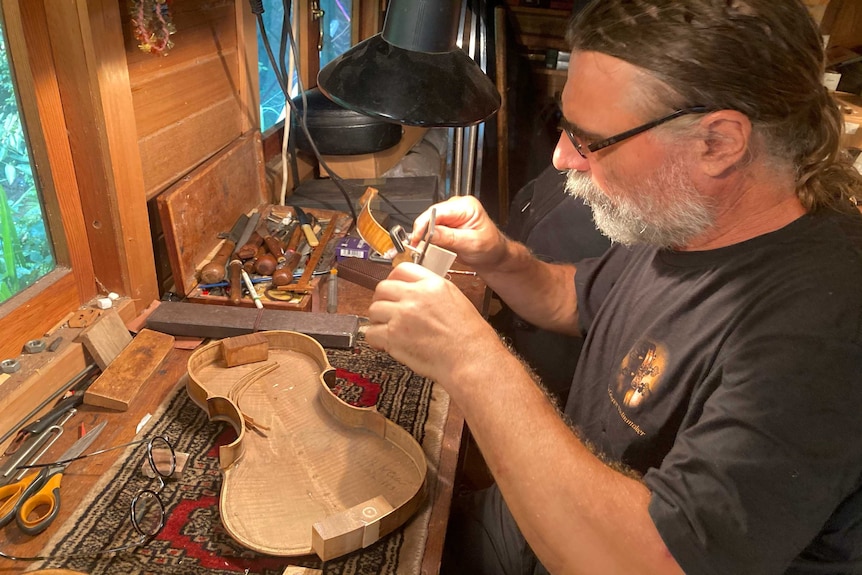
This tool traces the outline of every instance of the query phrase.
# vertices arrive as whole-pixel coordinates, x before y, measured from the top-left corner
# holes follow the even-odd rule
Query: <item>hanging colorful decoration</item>
[[[130,0],[130,9],[133,33],[135,38],[139,41],[138,47],[144,52],[159,55],[166,55],[174,44],[170,37],[177,31],[173,24],[168,0]]]

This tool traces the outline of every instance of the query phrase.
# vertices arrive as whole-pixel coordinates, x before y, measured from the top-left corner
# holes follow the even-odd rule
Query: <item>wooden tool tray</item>
[[[278,218],[294,213],[293,207],[268,205],[260,134],[255,131],[243,135],[159,196],[157,204],[176,290],[190,302],[253,307],[254,301],[246,295],[238,304],[232,304],[226,295],[214,295],[199,286],[199,271],[214,256],[223,242],[218,233],[229,231],[239,216],[259,212],[263,223],[270,212]],[[331,255],[334,242],[347,231],[351,220],[350,215],[338,211],[309,208],[305,211],[323,223],[319,236],[319,245],[309,254],[303,275],[291,285],[269,290],[270,284],[256,284],[264,307],[304,311],[310,311],[318,282],[312,274],[321,259]]]

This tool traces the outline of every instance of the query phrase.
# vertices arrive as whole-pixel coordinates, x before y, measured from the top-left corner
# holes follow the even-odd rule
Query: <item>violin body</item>
[[[288,331],[258,332],[268,340],[268,359],[227,368],[220,340],[196,350],[189,359],[187,390],[191,397],[214,420],[226,421],[236,429],[237,440],[220,448],[219,458],[223,476],[219,510],[225,530],[239,543],[258,552],[278,556],[297,556],[315,553],[324,561],[367,546],[399,527],[417,511],[426,497],[427,462],[421,447],[409,433],[373,409],[350,406],[334,395],[335,373],[322,347],[311,337]]]

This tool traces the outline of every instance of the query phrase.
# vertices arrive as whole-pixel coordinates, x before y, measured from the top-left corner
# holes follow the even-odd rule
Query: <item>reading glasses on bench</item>
[[[148,544],[160,533],[166,522],[166,510],[160,495],[166,484],[165,480],[173,475],[176,469],[176,456],[173,446],[166,436],[154,436],[147,438],[100,450],[55,462],[23,466],[21,468],[38,468],[62,464],[98,455],[109,451],[146,444],[146,459],[152,474],[151,479],[155,479],[158,484],[156,488],[142,488],[135,493],[129,504],[129,516],[134,532],[128,534],[131,539],[106,549],[83,550],[70,553],[59,553],[54,555],[25,557],[12,555],[0,551],[0,557],[22,561],[44,561],[64,558],[94,556],[123,551]],[[136,466],[139,459],[129,458]]]

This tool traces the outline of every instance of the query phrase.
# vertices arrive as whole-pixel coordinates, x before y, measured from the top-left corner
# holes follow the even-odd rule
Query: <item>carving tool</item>
[[[237,253],[241,247],[245,246],[249,241],[251,236],[255,231],[257,229],[260,218],[260,212],[254,212],[248,219],[236,244],[234,253]]]
[[[235,244],[235,248],[231,255],[228,272],[229,290],[229,300],[235,305],[240,303],[242,296],[242,282],[241,278],[242,262],[237,252],[242,247],[247,243],[251,235],[257,227],[260,217],[260,212],[255,212],[247,220],[240,236]]]
[[[249,293],[253,300],[256,308],[261,309],[263,308],[263,305],[251,279],[248,274],[245,270],[241,270],[242,279],[248,289]]]
[[[431,238],[432,238],[435,226],[436,218],[436,208],[432,207],[431,210],[431,216],[424,240],[424,244],[421,250],[421,252],[416,263],[419,265],[423,265],[423,262],[427,253]]]
[[[232,259],[229,265],[229,275],[228,279],[229,285],[229,299],[232,304],[236,305],[240,303],[242,296],[241,289],[242,287],[241,282],[242,262],[238,259]]]
[[[273,286],[279,286],[290,285],[293,281],[293,274],[301,259],[301,250],[297,249],[303,233],[300,227],[295,227],[292,232],[285,251],[285,260],[281,266],[273,273]]]
[[[254,231],[247,242],[240,247],[237,251],[239,258],[243,260],[247,260],[254,257],[263,242],[263,237],[259,231]]]
[[[317,247],[319,241],[311,226],[311,219],[300,207],[296,206],[294,208],[297,218],[306,237],[307,242],[312,248]]]
[[[237,220],[218,251],[211,261],[202,268],[200,273],[201,283],[216,283],[225,279],[226,271],[226,266],[230,257],[233,253],[249,219],[246,214],[242,214]]]

